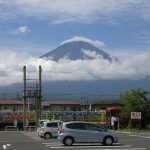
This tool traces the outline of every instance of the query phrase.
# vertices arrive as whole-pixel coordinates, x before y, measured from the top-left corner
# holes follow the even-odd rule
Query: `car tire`
[[[50,139],[52,136],[52,134],[50,133],[45,133],[44,135],[44,139]]]
[[[71,137],[65,137],[63,141],[63,144],[66,146],[71,146],[74,142],[73,138]]]
[[[112,145],[114,140],[113,139],[111,136],[106,136],[108,137],[105,137],[103,141],[103,145],[107,146],[111,146]]]

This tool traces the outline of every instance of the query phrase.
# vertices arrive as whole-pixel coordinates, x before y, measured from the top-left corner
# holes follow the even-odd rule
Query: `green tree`
[[[141,112],[142,114],[142,118],[141,123],[142,127],[144,127],[149,124],[150,124],[150,117],[149,119],[150,113],[150,102],[149,98],[150,94],[148,91],[145,91],[141,89],[135,90],[131,89],[133,90],[125,92],[122,96],[121,96],[123,108],[122,109],[121,116],[125,118],[128,118],[130,121],[130,116],[131,112]]]

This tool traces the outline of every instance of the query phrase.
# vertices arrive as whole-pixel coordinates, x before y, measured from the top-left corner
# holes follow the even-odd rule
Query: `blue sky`
[[[141,66],[136,62],[140,60],[145,67],[144,70],[142,68],[139,72],[145,75],[150,73],[145,71],[148,69],[148,60],[150,44],[150,0],[74,0],[43,0],[45,1],[37,0],[0,0],[0,38],[1,64],[0,69],[2,77],[4,72],[6,76],[6,71],[11,72],[12,70],[7,68],[13,68],[14,71],[21,69],[23,64],[33,64],[31,65],[42,63],[44,68],[44,64],[50,63],[49,65],[56,62],[44,62],[41,60],[37,60],[34,62],[36,58],[42,55],[60,45],[60,43],[75,36],[83,36],[94,41],[100,41],[104,43],[103,50],[121,58],[133,55],[135,59],[132,60],[135,62],[130,62],[126,59],[120,66],[120,72],[127,67],[133,74],[130,76],[134,76],[137,72],[137,66]],[[14,62],[13,64],[6,62],[5,57]],[[106,72],[106,74],[117,72],[110,67],[111,72]],[[22,61],[19,67],[16,66],[17,61]],[[11,77],[8,83],[16,82]],[[118,71],[117,74],[121,74]]]
[[[70,1],[62,0],[45,0],[44,2],[39,0],[0,0],[0,42],[1,46],[6,48],[10,46],[12,47],[14,51],[19,49],[21,51],[26,51],[32,54],[37,56],[42,54],[53,48],[58,46],[61,42],[74,36],[84,36],[94,40],[99,40],[104,42],[109,50],[120,50],[124,49],[135,50],[148,50],[150,45],[150,21],[149,0],[118,0],[105,0],[107,1],[99,0],[75,0],[77,1],[69,0]],[[27,47],[26,49],[23,47]]]

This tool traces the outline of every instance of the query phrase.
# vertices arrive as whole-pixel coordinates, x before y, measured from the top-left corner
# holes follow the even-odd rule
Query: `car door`
[[[100,132],[99,127],[98,125],[90,123],[85,123],[85,128],[87,136],[86,139],[87,139],[86,142],[100,142],[103,136],[102,132]]]
[[[72,123],[71,129],[70,132],[71,134],[74,138],[76,142],[85,142],[85,137],[86,137],[85,133],[84,124],[79,122],[75,123]]]

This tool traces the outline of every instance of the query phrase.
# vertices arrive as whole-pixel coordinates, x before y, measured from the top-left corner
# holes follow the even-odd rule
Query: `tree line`
[[[141,112],[141,116],[140,125],[141,128],[145,128],[149,126],[150,124],[150,92],[148,91],[146,91],[142,89],[138,89],[136,90],[132,89],[132,90],[124,92],[121,96],[122,110],[120,114],[121,119],[122,118],[126,118],[129,122],[130,124],[131,122],[131,112]]]

